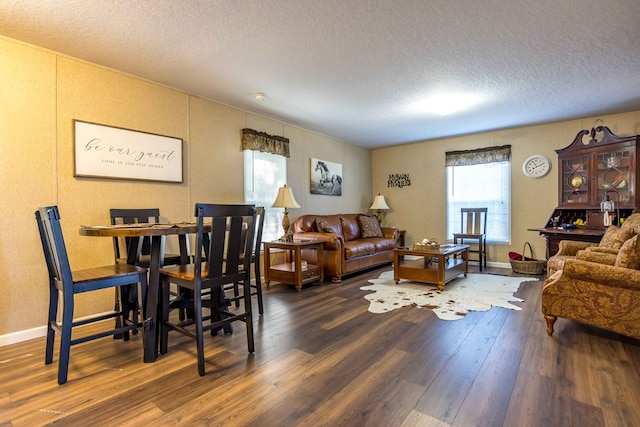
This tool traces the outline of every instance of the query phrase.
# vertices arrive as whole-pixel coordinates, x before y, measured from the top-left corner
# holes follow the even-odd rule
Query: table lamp
[[[375,198],[373,203],[370,207],[369,209],[372,210],[377,210],[377,212],[376,216],[378,220],[379,223],[381,223],[382,217],[381,210],[387,210],[391,208],[387,205],[387,204],[384,197],[379,193]]]
[[[280,240],[287,241],[292,241],[292,236],[289,232],[290,222],[287,209],[290,208],[298,208],[302,207],[296,202],[295,198],[291,189],[284,184],[284,186],[279,188],[276,200],[272,205],[272,207],[279,208],[284,208],[284,216],[282,221],[282,225],[284,232],[283,238]]]

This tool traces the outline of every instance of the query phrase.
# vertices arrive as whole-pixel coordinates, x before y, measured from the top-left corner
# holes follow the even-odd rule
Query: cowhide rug
[[[510,303],[525,301],[512,295],[518,290],[521,283],[529,281],[537,281],[537,279],[531,279],[485,274],[475,274],[469,273],[466,278],[462,275],[446,284],[443,292],[438,291],[438,286],[401,279],[397,285],[394,282],[393,271],[382,272],[378,278],[369,280],[372,285],[363,286],[359,289],[376,292],[365,295],[366,299],[370,301],[369,311],[373,313],[383,313],[407,306],[421,307],[433,310],[440,319],[447,320],[458,320],[462,318],[470,311],[487,311],[494,306],[515,310],[522,310],[519,306]]]

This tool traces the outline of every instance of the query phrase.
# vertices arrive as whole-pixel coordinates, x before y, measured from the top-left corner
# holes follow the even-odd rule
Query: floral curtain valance
[[[472,150],[466,150],[446,152],[445,166],[464,166],[482,164],[487,163],[509,161],[511,156],[511,145],[505,145],[501,146],[489,147]]]
[[[242,131],[242,150],[248,150],[266,152],[273,154],[281,155],[287,158],[290,158],[289,143],[289,139],[283,137],[270,135],[263,132],[259,132],[252,129],[244,128]]]

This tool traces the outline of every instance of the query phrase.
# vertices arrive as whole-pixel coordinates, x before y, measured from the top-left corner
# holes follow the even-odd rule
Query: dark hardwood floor
[[[44,338],[0,348],[0,426],[37,426],[41,425],[90,426],[135,425],[280,426],[640,426],[640,342],[563,319],[557,321],[554,337],[547,337],[540,309],[541,281],[524,283],[516,295],[524,299],[521,311],[494,308],[487,312],[471,313],[459,321],[440,321],[430,310],[408,307],[384,314],[372,314],[360,288],[390,266],[348,278],[340,284],[311,285],[298,292],[292,287],[275,283],[265,291],[265,315],[254,318],[256,353],[248,355],[243,324],[237,324],[233,335],[208,337],[206,377],[197,374],[194,341],[171,333],[169,352],[153,364],[142,364],[141,333],[126,343],[108,338],[72,347],[69,383],[58,387],[56,380],[57,364],[44,366]],[[489,273],[510,274],[509,270],[489,269]]]

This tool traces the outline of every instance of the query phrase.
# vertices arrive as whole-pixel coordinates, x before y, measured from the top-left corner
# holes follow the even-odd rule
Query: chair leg
[[[71,341],[73,322],[73,314],[74,310],[73,303],[73,296],[69,297],[64,297],[64,306],[62,318],[61,336],[58,372],[58,384],[63,384],[67,382],[69,364]]]
[[[259,314],[262,315],[264,314],[263,299],[262,291],[261,276],[259,258],[261,257],[257,256],[254,263],[255,269],[255,281],[256,293],[258,302]]]
[[[169,329],[166,324],[169,319],[169,305],[170,293],[169,291],[170,285],[169,281],[167,277],[163,277],[161,280],[161,299],[160,303],[162,316],[158,323],[158,327],[160,328],[160,343],[159,345],[161,354],[166,354],[168,350],[168,335]]]
[[[114,296],[115,300],[114,305],[114,311],[117,312],[121,312],[122,310],[120,302],[121,298],[120,294],[120,290],[118,288],[114,288]],[[115,320],[115,328],[117,329],[122,327],[122,320],[120,316],[118,316]],[[113,339],[122,339],[123,337],[123,333],[113,334]]]
[[[234,299],[236,308],[238,308],[240,306],[239,295],[239,286],[238,282],[234,282],[233,285]]]
[[[248,278],[243,282],[244,298],[245,310],[246,316],[245,320],[246,328],[248,350],[250,354],[254,352],[254,340],[253,331],[252,312],[252,308],[250,286],[250,278]]]
[[[122,324],[120,325],[125,326],[130,322],[132,314],[132,308],[130,300],[130,295],[131,285],[127,286],[120,286],[115,290],[119,291],[119,297],[121,310],[120,310],[117,318],[121,321],[116,323]],[[127,329],[122,336],[124,341],[128,341],[130,337],[129,331]]]
[[[54,286],[50,286],[50,291],[49,306],[47,328],[46,344],[45,359],[45,364],[51,364],[53,360],[54,345],[55,339],[55,331],[51,325],[56,321],[57,316],[58,304],[59,292]]]
[[[194,310],[195,320],[196,336],[197,348],[198,370],[199,376],[205,376],[204,353],[204,340],[203,327],[202,304],[202,291],[198,285],[194,293]]]

